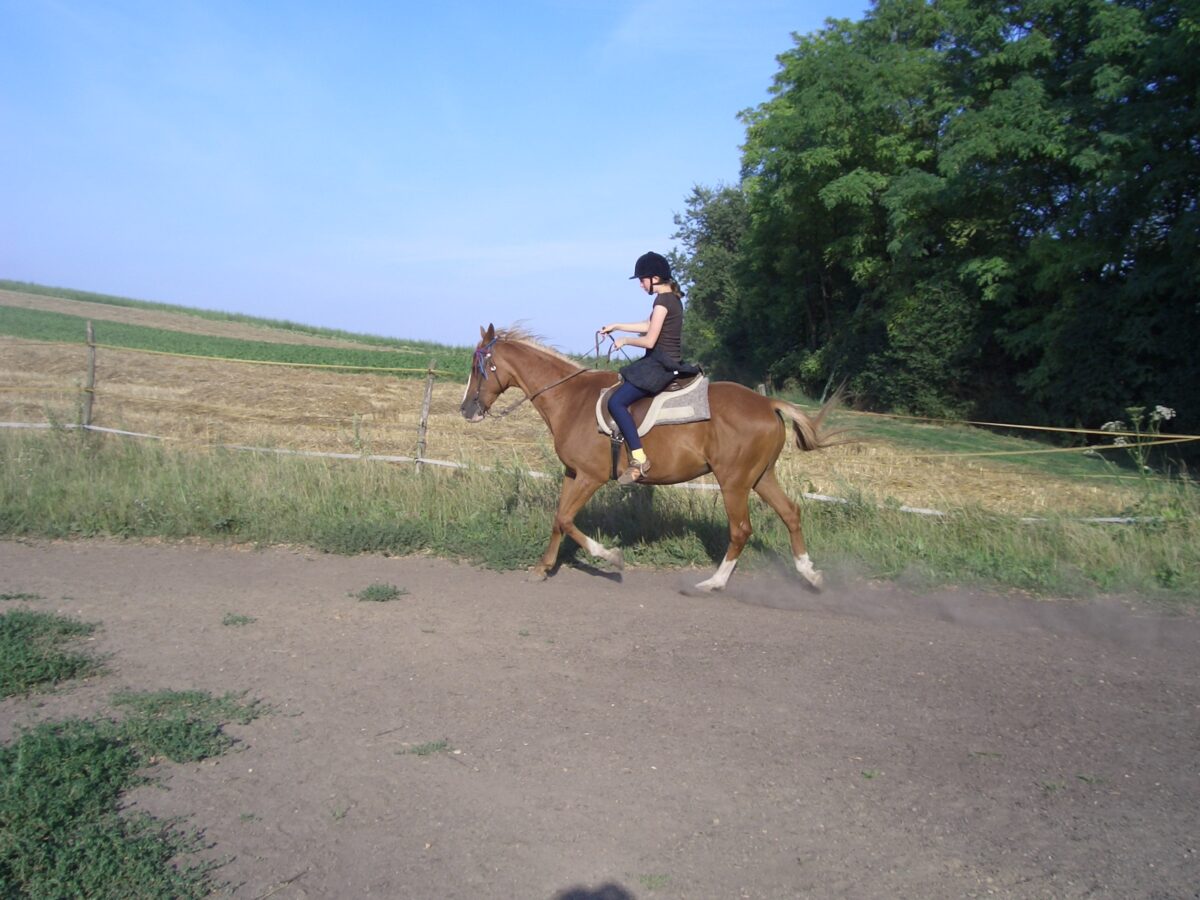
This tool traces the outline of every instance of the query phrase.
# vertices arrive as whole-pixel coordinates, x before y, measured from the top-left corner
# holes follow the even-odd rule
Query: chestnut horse
[[[694,423],[659,425],[644,436],[644,446],[653,466],[640,483],[673,485],[712,472],[720,486],[729,522],[730,544],[716,574],[696,586],[711,592],[724,588],[752,531],[748,511],[749,492],[752,488],[775,510],[788,528],[796,570],[817,590],[824,580],[809,558],[802,533],[800,510],[779,485],[773,468],[786,440],[786,425],[790,423],[798,448],[808,451],[830,446],[833,433],[824,431],[821,425],[833,402],[826,403],[812,419],[791,402],[767,398],[735,382],[713,382],[709,388],[711,419]],[[542,417],[552,433],[555,449],[566,470],[548,547],[532,573],[543,579],[555,565],[564,533],[594,556],[623,568],[622,551],[608,548],[582,533],[574,523],[575,514],[600,487],[612,478],[611,440],[598,429],[594,412],[600,392],[617,381],[616,372],[586,369],[516,328],[498,331],[491,325],[481,332],[460,412],[472,424],[482,421],[497,397],[512,386],[520,389]],[[639,421],[649,399],[634,404],[633,413]]]

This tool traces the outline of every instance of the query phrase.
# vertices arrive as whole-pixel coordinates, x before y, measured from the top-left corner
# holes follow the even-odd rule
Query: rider
[[[683,314],[682,293],[678,284],[673,278],[668,260],[658,253],[648,252],[637,259],[632,279],[638,279],[642,289],[654,299],[649,319],[641,322],[607,324],[599,330],[604,334],[619,331],[630,332],[638,336],[615,338],[614,349],[630,346],[646,348],[646,355],[621,369],[623,383],[610,394],[607,405],[630,451],[631,465],[620,475],[619,484],[629,484],[641,480],[651,467],[629,410],[630,405],[640,399],[660,393],[683,369],[694,374],[697,370],[680,362],[681,354]]]

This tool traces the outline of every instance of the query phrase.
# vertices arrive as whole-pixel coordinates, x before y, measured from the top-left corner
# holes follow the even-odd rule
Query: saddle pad
[[[701,375],[684,384],[677,390],[668,389],[647,400],[639,400],[632,405],[631,413],[638,428],[638,436],[643,436],[656,425],[679,424],[710,419],[708,392],[709,381],[706,376]],[[596,417],[599,431],[611,437],[619,434],[607,409],[607,397],[621,382],[600,392],[596,407]]]

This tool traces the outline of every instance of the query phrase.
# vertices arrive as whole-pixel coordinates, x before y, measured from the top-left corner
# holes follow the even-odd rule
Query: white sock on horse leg
[[[823,574],[815,568],[808,554],[806,553],[802,555],[794,558],[796,569],[812,586],[819,588],[823,585]]]
[[[592,556],[610,561],[614,561],[614,553],[604,546],[589,537],[585,537],[585,548]]]
[[[723,589],[727,583],[737,563],[737,559],[724,559],[712,577],[696,585],[698,589],[710,591]]]

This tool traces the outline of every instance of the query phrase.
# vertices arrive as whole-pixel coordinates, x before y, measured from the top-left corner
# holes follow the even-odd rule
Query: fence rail
[[[321,450],[262,447],[244,441],[207,439],[196,443],[233,450],[299,456],[405,463],[455,469],[492,469],[484,465],[427,456],[427,441],[435,377],[451,374],[438,370],[432,358],[424,369],[375,368],[271,361],[237,360],[97,344],[89,321],[87,333],[87,366],[83,386],[66,387],[38,384],[2,386],[0,391],[39,394],[78,394],[82,401],[78,408],[79,422],[69,425],[22,422],[0,422],[0,428],[81,428],[88,431],[149,440],[190,440],[142,431],[98,426],[92,421],[99,401],[110,398],[125,404],[180,404],[191,410],[201,409],[214,414],[218,422],[200,426],[207,436],[236,430],[221,427],[230,420],[255,421],[284,428],[296,427],[295,421],[275,420],[256,415],[243,415],[231,408],[168,397],[137,396],[97,388],[96,350],[111,350],[217,362],[332,369],[393,374],[397,372],[417,373],[425,375],[425,389],[416,423],[416,452],[414,456]],[[1200,435],[1167,435],[1149,441],[1146,434],[1105,432],[1087,429],[1066,429],[1046,427],[1039,430],[1104,436],[1110,439],[1135,437],[1135,442],[1064,448],[1035,448],[1010,451],[955,451],[906,455],[909,460],[952,460],[957,458],[1023,456],[1046,453],[1120,451],[1200,440]],[[302,416],[305,429],[354,428],[357,447],[359,423],[367,424],[376,436],[380,429],[404,428],[411,435],[412,417],[402,414],[399,421],[394,422],[355,415],[350,422],[343,416],[330,416],[307,410],[295,410],[295,416]],[[488,438],[488,446],[505,445],[548,448],[548,442]],[[916,515],[943,516],[943,511],[923,506],[900,505],[892,507]],[[849,503],[845,499],[807,490],[802,496],[816,502]],[[1017,426],[986,422],[977,423],[922,419],[926,421],[1035,430],[1036,426]],[[1082,520],[1101,523],[1131,523],[1145,519],[1101,516]],[[720,489],[713,483],[694,483],[678,486],[689,490],[714,491]],[[558,477],[526,467],[529,476],[537,478]],[[46,345],[51,342],[15,341],[11,343]],[[856,466],[872,467],[871,460],[861,460]],[[919,417],[888,415],[896,419],[914,419]],[[1024,521],[1042,521],[1036,517],[1024,517]],[[317,438],[317,447],[329,441]]]

